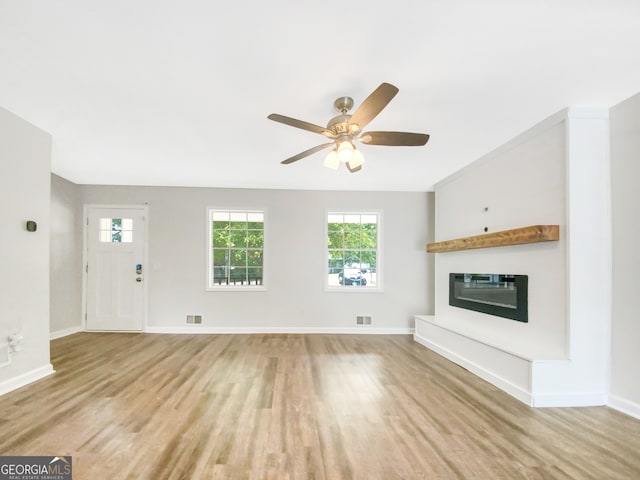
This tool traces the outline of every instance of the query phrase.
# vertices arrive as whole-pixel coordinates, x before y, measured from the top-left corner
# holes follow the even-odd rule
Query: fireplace
[[[449,273],[449,304],[454,306],[523,322],[528,322],[528,308],[527,303],[528,275],[500,274],[456,273]]]

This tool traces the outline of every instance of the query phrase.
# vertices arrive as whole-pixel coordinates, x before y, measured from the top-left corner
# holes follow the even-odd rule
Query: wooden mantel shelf
[[[530,226],[478,235],[427,244],[426,249],[427,253],[441,253],[472,249],[506,246],[559,240],[559,225],[535,225]]]

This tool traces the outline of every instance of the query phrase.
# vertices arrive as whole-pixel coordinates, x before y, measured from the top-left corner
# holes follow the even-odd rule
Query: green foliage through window
[[[209,275],[209,287],[228,286],[253,286],[262,284],[263,274],[264,232],[264,212],[258,211],[244,211],[210,210],[210,237],[211,259]]]
[[[345,286],[376,287],[378,283],[378,230],[379,224],[378,213],[329,213],[327,219],[328,286]]]

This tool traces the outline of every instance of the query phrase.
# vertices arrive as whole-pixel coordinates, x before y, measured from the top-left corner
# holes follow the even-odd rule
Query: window
[[[331,290],[379,290],[381,286],[379,249],[380,245],[380,213],[358,213],[328,212],[327,217],[327,287]]]
[[[133,240],[133,220],[130,218],[99,218],[99,241],[103,243],[131,243]]]
[[[209,259],[208,266],[208,283],[207,288],[213,290],[220,288],[262,288],[263,282],[264,226],[264,211],[249,211],[209,209],[208,214]]]

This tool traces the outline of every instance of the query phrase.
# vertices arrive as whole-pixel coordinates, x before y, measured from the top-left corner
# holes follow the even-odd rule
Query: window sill
[[[207,287],[205,290],[209,292],[248,292],[265,291],[268,289],[264,286],[259,285],[257,286],[235,286],[225,286]]]
[[[331,293],[381,293],[384,291],[382,287],[371,287],[347,286],[338,287],[332,286],[325,286],[325,291]]]

